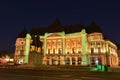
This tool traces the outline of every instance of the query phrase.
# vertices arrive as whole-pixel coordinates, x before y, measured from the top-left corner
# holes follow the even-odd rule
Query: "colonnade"
[[[82,59],[81,61],[82,57],[80,56],[64,56],[66,55],[62,56],[56,56],[50,55],[52,56],[44,56],[43,60],[43,64],[48,65],[81,65],[81,63]]]

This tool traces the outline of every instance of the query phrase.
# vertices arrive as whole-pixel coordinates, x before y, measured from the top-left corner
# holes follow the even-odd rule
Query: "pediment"
[[[51,34],[47,37],[57,37],[61,36],[61,35],[54,33],[52,34]]]

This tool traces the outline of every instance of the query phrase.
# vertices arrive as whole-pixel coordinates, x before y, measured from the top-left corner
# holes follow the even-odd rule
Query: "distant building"
[[[117,51],[119,62],[119,66],[120,64],[120,44],[117,44]]]
[[[95,22],[92,22],[90,26],[85,27],[81,24],[77,24],[68,26],[63,26],[57,18],[54,23],[50,25],[46,28],[33,28],[28,34],[27,31],[25,29],[19,34],[17,40],[16,38],[16,42],[15,46],[16,46],[14,59],[19,63],[24,63],[28,64],[29,60],[29,55],[33,53],[34,51],[39,52],[34,54],[43,54],[42,60],[42,64],[47,65],[81,65],[85,66],[90,65],[95,65],[102,64],[112,66],[118,66],[118,59],[117,50],[117,46],[109,40],[104,38],[104,37],[100,28],[96,24]],[[35,47],[35,45],[33,45],[33,41],[35,43],[33,39],[33,37],[37,36],[38,34],[39,38],[39,39],[42,43],[41,49],[39,45],[39,47]],[[24,62],[19,62],[22,61]]]

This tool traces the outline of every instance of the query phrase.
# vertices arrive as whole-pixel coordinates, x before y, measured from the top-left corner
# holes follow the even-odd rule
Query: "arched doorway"
[[[81,65],[82,59],[81,57],[78,57],[78,65]]]
[[[74,57],[72,59],[72,65],[76,65],[75,64],[76,61]]]
[[[66,61],[66,65],[70,65],[70,58],[67,57],[65,63]]]

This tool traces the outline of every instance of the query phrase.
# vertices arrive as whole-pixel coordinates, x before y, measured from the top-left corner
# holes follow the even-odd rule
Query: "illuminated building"
[[[33,28],[30,33],[26,33],[24,29],[24,33],[20,34],[22,35],[26,35],[26,37],[18,37],[16,40],[16,47],[15,56],[16,60],[19,60],[20,58],[24,59],[23,63],[28,63],[29,56],[33,51],[37,51],[38,53],[36,54],[40,54],[43,53],[42,62],[42,64],[47,65],[83,65],[81,66],[93,65],[102,64],[112,66],[116,66],[118,65],[117,46],[109,40],[105,39],[101,31],[97,25],[93,21],[91,25],[87,27],[83,27],[83,25],[81,24],[72,25],[68,26],[62,26],[58,20],[55,21],[55,22],[46,28]],[[36,48],[32,43],[33,41],[32,36],[36,36],[39,35],[39,40],[43,43],[42,45],[42,49],[39,47]]]
[[[119,66],[120,64],[120,44],[117,44],[117,49],[118,47],[117,51],[119,60]]]
[[[20,64],[23,63],[23,61],[25,61],[25,58],[24,57],[26,57],[24,56],[26,54],[25,52],[27,52],[25,51],[27,49],[25,48],[26,47],[26,34],[27,34],[27,32],[25,28],[23,30],[20,34],[18,34],[18,38],[16,39],[16,42],[15,45],[16,47],[15,47],[15,56],[14,56],[14,62]],[[22,62],[21,61],[22,61]],[[25,63],[25,62],[24,63]]]
[[[88,34],[88,53],[90,56],[91,63],[93,63],[97,60],[101,62],[101,64],[106,64],[110,66],[114,66],[118,65],[118,59],[117,50],[117,46],[109,40],[104,40],[102,34],[103,33],[90,33],[92,34]]]

